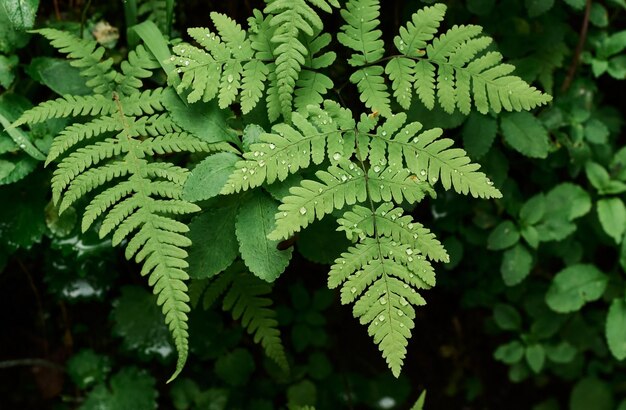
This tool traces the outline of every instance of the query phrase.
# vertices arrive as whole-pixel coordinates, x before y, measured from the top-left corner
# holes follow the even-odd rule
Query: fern
[[[283,370],[287,371],[289,367],[281,339],[275,312],[270,308],[271,300],[265,296],[271,293],[271,285],[249,273],[241,263],[235,263],[210,283],[203,292],[202,300],[204,308],[207,309],[211,306],[223,295],[223,310],[231,312],[234,320],[241,320],[242,324],[253,337],[254,343],[260,343],[268,357],[277,363]],[[198,299],[202,293],[199,292]]]
[[[331,37],[328,33],[320,34],[323,26],[315,11],[303,0],[296,1],[273,1],[265,9],[267,16],[255,9],[254,16],[249,19],[247,31],[227,16],[213,12],[210,17],[218,33],[202,28],[189,28],[188,33],[201,48],[184,42],[174,47],[175,56],[171,58],[182,78],[177,91],[191,90],[187,97],[188,102],[207,101],[217,98],[222,109],[238,102],[244,114],[249,112],[259,103],[265,93],[269,119],[274,121],[281,115],[289,120],[293,108],[302,111],[308,104],[320,104],[324,94],[334,85],[329,77],[319,71],[334,63],[335,53],[321,51],[330,43]],[[329,12],[330,7],[325,1],[311,2]]]
[[[279,207],[274,230],[267,237],[272,240],[286,239],[328,214],[343,210],[338,230],[345,231],[348,238],[356,243],[337,259],[331,269],[328,285],[332,288],[341,286],[342,303],[354,303],[354,313],[367,328],[395,376],[399,374],[413,326],[414,307],[426,303],[416,291],[427,289],[435,285],[434,271],[429,260],[447,262],[449,258],[445,250],[432,233],[392,204],[420,202],[427,195],[434,196],[433,184],[440,181],[443,187],[485,198],[500,197],[500,193],[483,173],[478,171],[479,166],[471,163],[463,150],[451,148],[452,140],[441,137],[442,129],[422,130],[422,124],[415,122],[406,124],[406,114],[391,115],[382,123],[379,116],[363,115],[357,123],[350,111],[326,100],[322,106],[308,106],[306,113],[292,113],[292,124],[276,124],[270,133],[262,133],[244,155],[222,190],[223,195],[281,181],[313,164],[324,167],[315,173],[317,180],[304,179],[296,186],[292,186]]]
[[[550,102],[551,97],[530,86],[520,78],[511,74],[514,70],[514,66],[502,62],[503,56],[497,51],[487,51],[492,42],[491,38],[482,35],[482,27],[474,25],[455,26],[436,37],[439,26],[445,15],[446,5],[438,4],[424,8],[415,13],[407,24],[394,39],[394,45],[401,54],[383,59],[384,50],[381,43],[378,16],[380,6],[378,0],[350,0],[341,14],[347,24],[343,26],[338,39],[342,44],[357,52],[349,61],[351,65],[361,67],[351,75],[350,81],[357,85],[361,100],[369,108],[385,116],[392,114],[388,89],[382,73],[386,73],[389,78],[395,99],[402,108],[408,109],[412,102],[414,88],[420,101],[429,109],[433,109],[436,99],[446,112],[451,113],[456,109],[465,114],[469,114],[473,104],[480,113],[487,113],[490,109],[495,112],[528,110]],[[384,69],[380,64],[385,60],[389,60]]]
[[[103,217],[99,232],[102,237],[112,232],[112,243],[117,246],[126,240],[126,257],[143,263],[141,274],[148,277],[148,281],[158,298],[179,354],[175,377],[182,370],[188,351],[187,313],[189,309],[186,282],[188,277],[184,270],[187,266],[185,248],[192,244],[184,235],[188,230],[186,225],[173,218],[177,215],[184,215],[200,210],[197,206],[181,199],[182,190],[188,171],[169,163],[151,160],[154,155],[178,152],[205,152],[228,147],[222,144],[210,145],[182,131],[164,111],[162,104],[163,90],[158,88],[138,91],[144,87],[142,80],[150,76],[159,63],[141,46],[129,53],[128,60],[121,63],[121,72],[114,69],[110,60],[99,62],[105,51],[93,42],[79,39],[68,33],[51,29],[37,31],[67,55],[73,65],[81,68],[81,74],[89,78],[87,84],[93,89],[93,96],[65,96],[59,99],[45,102],[23,114],[14,125],[41,123],[53,118],[69,117],[81,121],[68,126],[54,139],[46,162],[59,161],[52,179],[53,201],[58,204],[61,212],[89,194],[96,194],[86,205],[81,230],[86,231],[98,218]]]

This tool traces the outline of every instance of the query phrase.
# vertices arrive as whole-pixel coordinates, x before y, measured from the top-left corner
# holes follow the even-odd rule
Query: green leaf
[[[231,352],[220,357],[215,364],[215,374],[226,383],[232,386],[242,386],[246,384],[255,369],[255,365],[253,357],[248,350],[241,348],[237,348]]]
[[[218,195],[231,174],[235,169],[235,165],[239,157],[233,153],[223,152],[208,157],[194,167],[184,186],[183,193],[183,199],[194,202],[210,199]]]
[[[121,296],[115,301],[112,313],[113,325],[113,334],[122,338],[124,348],[134,352],[144,358],[168,358],[173,356],[174,348],[170,340],[170,334],[166,325],[163,321],[163,316],[157,302],[157,297],[143,288],[135,286],[126,286],[121,288]]]
[[[541,194],[536,195],[524,203],[520,211],[520,218],[522,222],[529,225],[533,225],[539,222],[543,217],[545,213],[546,203],[545,197],[543,193],[539,193]]]
[[[520,315],[517,310],[513,307],[509,305],[501,304],[497,304],[494,309],[494,319],[496,323],[501,329],[506,330],[517,330],[521,329],[522,319]]]
[[[15,75],[14,70],[17,65],[19,61],[17,55],[13,55],[9,56],[0,55],[0,87],[9,88],[15,79]]]
[[[550,10],[554,5],[554,0],[525,0],[525,4],[528,11],[529,17],[536,17],[541,15]]]
[[[571,393],[569,404],[569,410],[613,410],[614,403],[613,394],[610,386],[605,382],[593,377],[588,377],[579,381],[574,387]]]
[[[568,4],[571,7],[578,10],[582,10],[585,6],[585,1],[587,0],[564,0],[564,2]]]
[[[576,264],[568,267],[558,273],[553,280],[549,289],[546,295],[546,302],[551,309],[560,313],[565,313],[577,311],[582,308],[585,303],[597,300],[602,296],[607,285],[608,277],[593,265]]]
[[[229,110],[219,108],[215,100],[207,103],[201,102],[186,105],[170,87],[164,92],[163,103],[177,124],[185,130],[193,134],[202,140],[210,143],[219,142],[231,142],[239,145],[239,141],[233,130],[227,125],[227,120],[231,115]]]
[[[517,363],[524,357],[525,349],[523,345],[519,341],[516,340],[500,346],[494,351],[494,358],[506,364],[513,365],[511,364]]]
[[[32,28],[34,24],[36,15],[39,5],[39,0],[2,0],[2,6],[5,10],[9,20],[15,30],[27,30]]]
[[[17,48],[23,47],[27,43],[30,36],[29,34],[14,28],[7,14],[7,11],[5,7],[0,7],[0,52],[10,54]]]
[[[604,230],[610,237],[614,239],[617,244],[621,243],[626,226],[626,207],[621,199],[617,198],[610,198],[606,199],[600,199],[597,204],[597,211],[600,222]]]
[[[488,152],[492,145],[497,132],[497,122],[493,117],[475,113],[471,113],[462,130],[464,148],[472,159],[478,159],[482,157]]]
[[[508,286],[514,286],[522,282],[527,277],[531,270],[533,263],[533,257],[524,245],[518,243],[518,244],[504,252],[500,270],[504,283]]]
[[[546,158],[550,148],[547,131],[537,118],[528,112],[520,112],[516,113],[502,114],[500,124],[504,138],[509,145],[522,154],[528,157],[535,158]]]
[[[123,369],[111,378],[108,388],[105,384],[99,385],[90,392],[80,408],[80,410],[109,410],[132,409],[153,409],[157,408],[157,401],[158,394],[155,388],[155,379],[145,371],[132,367],[128,367]]]
[[[534,345],[527,346],[525,350],[525,355],[526,361],[533,372],[537,374],[541,371],[544,365],[545,361],[545,352],[544,347],[540,344],[532,344]]]
[[[536,225],[537,231],[542,242],[551,241],[555,241],[564,239],[576,230],[576,225],[572,221],[583,216],[589,212],[591,208],[591,199],[588,193],[584,189],[577,185],[570,183],[563,183],[555,187],[550,191],[546,195],[544,215],[541,222]]]
[[[418,398],[417,402],[415,403],[411,409],[412,410],[424,410],[424,408],[426,396],[427,391],[425,389],[420,395]]]
[[[278,241],[267,239],[268,234],[275,229],[275,215],[278,210],[278,202],[263,192],[258,191],[241,206],[237,217],[236,232],[240,251],[245,264],[256,276],[268,282],[272,282],[281,275],[289,263],[292,253],[292,249],[282,250],[277,249]]]
[[[210,210],[195,218],[189,226],[190,230],[188,235],[194,245],[190,248],[188,260],[189,264],[188,272],[191,277],[196,279],[212,277],[230,266],[238,256],[238,246],[235,231],[235,225],[237,210],[237,205],[230,204],[224,207]]]
[[[108,374],[111,370],[111,360],[106,356],[100,355],[89,349],[83,349],[71,357],[66,366],[67,372],[75,385],[79,388],[84,390],[95,384],[100,384],[104,383]]]
[[[586,139],[590,142],[594,144],[603,144],[607,143],[610,132],[607,126],[601,121],[597,119],[590,119],[585,125],[584,131]]]
[[[567,341],[563,341],[555,346],[546,346],[546,355],[551,362],[562,364],[571,363],[577,354],[578,350]]]
[[[605,333],[609,349],[615,358],[620,361],[626,359],[626,301],[622,298],[616,298],[611,302],[606,321]]]
[[[589,21],[594,25],[598,27],[607,27],[609,23],[608,11],[606,9],[603,5],[596,2],[592,3],[589,17]]]
[[[590,161],[585,164],[585,170],[587,177],[591,183],[597,190],[601,191],[608,185],[610,180],[610,176],[604,167],[594,162]]]
[[[26,72],[36,81],[46,86],[56,93],[62,96],[67,94],[76,95],[86,95],[92,91],[86,84],[85,78],[80,76],[80,70],[76,67],[72,66],[69,61],[65,59],[45,57],[37,57],[32,59],[30,65],[26,68]]]
[[[516,244],[520,238],[520,234],[518,228],[510,221],[504,221],[497,226],[490,234],[487,240],[487,248],[491,250],[502,250],[510,247]]]

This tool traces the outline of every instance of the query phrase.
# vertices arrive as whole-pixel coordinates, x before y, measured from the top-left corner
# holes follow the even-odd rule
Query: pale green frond
[[[342,26],[337,36],[338,41],[345,46],[355,51],[347,62],[353,66],[362,66],[379,60],[384,54],[384,43],[382,39],[382,31],[378,29],[380,12],[380,5],[378,0],[350,0],[341,11],[341,15],[347,24]]]
[[[105,160],[121,154],[123,150],[123,145],[119,143],[117,139],[109,138],[103,141],[99,141],[91,145],[77,149],[66,157],[59,163],[52,179],[52,186],[53,192],[60,192],[64,189],[81,173],[90,167],[96,165]]]
[[[409,202],[420,202],[426,194],[434,194],[429,185],[412,178],[406,171],[400,168],[382,168],[377,166],[371,169],[366,173],[359,167],[348,161],[340,161],[339,166],[331,166],[325,171],[317,171],[316,176],[321,181],[303,180],[299,186],[292,187],[289,195],[283,198],[276,217],[276,228],[267,238],[275,240],[286,239],[296,232],[307,226],[316,219],[320,219],[337,209],[341,209],[345,206],[365,201],[368,197],[375,202],[394,200],[399,203],[405,200]]]
[[[147,155],[163,154],[175,152],[210,152],[215,150],[215,144],[210,144],[197,138],[189,133],[183,132],[177,132],[144,139],[141,143],[140,148]]]
[[[406,121],[406,114],[401,113],[387,120],[370,139],[369,158],[371,163],[389,163],[396,166],[403,164],[413,173],[415,179],[433,184],[440,181],[445,189],[453,187],[456,192],[484,198],[498,198],[502,195],[484,173],[478,171],[480,165],[471,162],[464,150],[457,148],[451,148],[453,140],[446,138],[440,138],[444,131],[438,128],[422,131],[421,123],[415,122],[404,125]]]
[[[412,86],[414,81],[415,61],[410,59],[394,58],[389,61],[385,68],[385,72],[389,77],[392,83],[393,94],[401,107],[407,110],[410,108],[413,93]]]
[[[281,339],[275,312],[270,307],[273,301],[265,296],[271,293],[271,285],[248,272],[235,273],[230,290],[224,295],[223,306],[224,310],[231,311],[234,320],[241,320],[242,324],[253,337],[254,343],[260,343],[268,357],[273,360],[285,371],[289,367]]]
[[[436,87],[435,82],[435,76],[436,68],[433,64],[426,60],[418,60],[415,65],[415,76],[414,74],[415,82],[414,87],[419,98],[426,108],[430,110],[434,109],[435,99],[435,91]]]
[[[91,168],[77,176],[72,180],[64,193],[63,190],[67,185],[63,182],[67,179],[65,175],[54,173],[52,186],[53,202],[58,203],[62,198],[60,209],[64,210],[86,194],[99,187],[117,178],[127,176],[130,172],[128,168],[123,161],[118,161],[95,168]]]
[[[72,116],[85,116],[108,115],[116,111],[116,106],[114,101],[110,98],[100,95],[95,95],[77,96],[67,95],[58,99],[45,101],[33,108],[25,111],[12,126],[20,126],[24,124],[34,124],[57,118],[64,118]]]
[[[375,65],[362,68],[353,73],[350,78],[350,82],[356,84],[359,92],[361,102],[374,112],[376,112],[385,117],[391,116],[390,97],[383,76],[384,71],[383,67]]]
[[[82,232],[86,232],[96,219],[111,207],[134,191],[134,183],[130,181],[124,181],[107,189],[94,197],[86,207],[83,215],[81,227]]]
[[[112,116],[101,116],[89,122],[83,123],[76,123],[65,128],[52,142],[46,161],[47,165],[62,155],[69,149],[80,142],[96,137],[109,132],[119,131],[123,128],[118,119]]]
[[[356,245],[350,248],[336,260],[329,275],[329,288],[341,286],[341,299],[343,304],[354,303],[353,313],[363,324],[368,325],[368,332],[380,349],[394,375],[398,378],[406,353],[406,348],[414,324],[415,312],[414,307],[426,304],[424,300],[417,292],[418,289],[427,289],[434,285],[435,280],[432,266],[423,259],[417,259],[416,250],[410,245],[375,233],[374,236],[365,237]],[[357,212],[361,212],[362,208],[356,208]]]
[[[124,97],[122,107],[124,115],[131,116],[152,115],[165,110],[162,103],[164,88],[157,88],[155,89],[151,89],[129,95]],[[118,106],[116,105],[114,110],[118,111]]]
[[[332,88],[334,84],[330,78],[324,74],[315,71],[303,70],[300,74],[296,84],[294,104],[296,109],[301,112],[304,112],[309,105],[320,105],[324,100],[323,96]]]
[[[390,203],[383,203],[373,212],[369,209],[359,205],[355,205],[338,220],[339,226],[338,230],[345,231],[349,239],[356,240],[363,235],[374,236],[376,232],[381,236],[388,237],[399,242],[411,245],[417,255],[413,257],[420,258],[420,254],[432,260],[443,262],[449,262],[449,257],[444,247],[429,230],[421,224],[416,222],[400,208],[396,208]]]
[[[447,7],[443,4],[435,4],[435,5],[423,8],[414,13],[406,26],[399,29],[399,35],[394,38],[394,43],[397,49],[403,54],[409,57],[419,57],[423,56],[427,43],[433,39],[445,15]]]
[[[243,67],[243,79],[241,95],[241,108],[243,113],[245,114],[251,111],[256,105],[262,96],[265,86],[265,82],[269,73],[268,67],[264,62],[257,60],[253,60],[246,63]]]
[[[112,92],[115,88],[116,79],[118,74],[112,69],[113,60],[109,58],[104,61],[100,61],[104,55],[105,51],[95,40],[82,38],[76,36],[68,32],[49,28],[45,28],[34,31],[49,40],[52,46],[67,55],[71,65],[80,69],[80,75],[88,78],[86,85],[92,89],[96,94],[108,93]]]
[[[263,133],[259,138],[259,143],[252,144],[249,151],[244,154],[244,160],[237,163],[235,172],[230,176],[223,189],[221,194],[227,194],[256,187],[266,183],[271,184],[277,180],[282,181],[289,175],[309,166],[312,162],[319,165],[327,156],[335,162],[343,157],[342,130],[338,128],[339,124],[327,112],[313,109],[315,114],[311,113],[311,118],[307,118],[296,112],[292,115],[293,125],[283,124],[274,125],[272,133]]]
[[[152,76],[152,70],[157,69],[160,67],[159,63],[150,52],[145,49],[143,45],[139,45],[136,49],[129,52],[127,60],[123,61],[120,66],[121,70],[124,75],[118,86],[118,92],[127,95],[139,91],[143,85],[142,79],[148,78]]]

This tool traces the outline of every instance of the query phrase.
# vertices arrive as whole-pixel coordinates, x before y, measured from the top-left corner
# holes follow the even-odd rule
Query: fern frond
[[[305,0],[270,0],[264,11],[273,16],[269,24],[275,28],[271,41],[277,45],[275,50],[276,80],[282,113],[286,120],[290,118],[292,107],[293,95],[297,79],[309,53],[306,46],[299,40],[299,34],[304,33],[309,36],[313,36],[324,28],[321,19],[313,8],[309,6]],[[325,12],[330,12],[331,8],[327,1],[321,0],[310,1],[315,7],[321,7]],[[337,6],[337,2],[333,0],[332,5]]]
[[[380,22],[378,19],[380,14],[380,3],[376,0],[350,0],[341,11],[341,15],[347,24],[342,26],[337,36],[338,41],[355,52],[347,62],[352,66],[362,66],[379,60],[384,54],[384,43],[382,39],[382,31],[378,29]]]
[[[408,57],[420,57],[424,55],[424,50],[427,43],[433,39],[438,30],[440,24],[443,20],[447,7],[442,4],[435,4],[435,5],[423,8],[414,13],[410,22],[407,23],[406,27],[401,27],[399,31],[399,35],[394,38],[394,43],[397,49]]]
[[[345,231],[348,239],[355,241],[364,236],[374,236],[377,230],[379,235],[390,238],[401,243],[410,244],[419,258],[423,255],[431,260],[443,262],[449,262],[449,257],[443,246],[429,230],[419,223],[413,221],[410,216],[404,215],[404,211],[400,208],[394,208],[392,203],[382,203],[374,212],[362,206],[355,205],[338,220],[339,226],[338,230]]]
[[[60,52],[66,54],[69,60],[71,65],[80,69],[80,75],[88,78],[86,85],[92,89],[95,93],[99,94],[111,92],[115,89],[115,84],[118,79],[118,73],[112,69],[113,60],[109,58],[103,61],[102,58],[105,53],[105,49],[92,40],[80,38],[70,33],[55,29],[45,28],[33,31],[48,39],[53,47],[57,48]]]
[[[328,282],[330,288],[341,286],[341,300],[343,304],[354,303],[353,314],[360,319],[360,323],[368,326],[368,333],[378,345],[394,376],[398,377],[406,354],[406,348],[414,323],[415,313],[414,306],[420,306],[426,303],[417,290],[430,288],[436,283],[432,266],[423,258],[418,259],[417,250],[412,247],[411,243],[397,242],[392,238],[381,236],[376,229],[374,235],[365,237],[357,244],[350,248],[337,259],[331,269]]]
[[[295,111],[292,116],[292,125],[282,123],[274,126],[272,133],[263,133],[259,138],[259,143],[251,144],[249,152],[244,153],[244,160],[237,163],[235,172],[230,176],[221,193],[228,194],[256,187],[266,183],[271,184],[277,180],[282,181],[289,175],[309,166],[312,162],[318,165],[328,156],[334,163],[350,153],[343,152],[343,130],[339,128],[342,124],[325,111],[312,107],[308,119]],[[331,107],[330,103],[325,107]]]
[[[414,83],[418,96],[427,108],[433,109],[435,100],[435,90],[440,104],[446,112],[451,113],[456,109],[465,114],[469,114],[473,102],[478,111],[484,114],[491,110],[497,113],[502,110],[513,111],[528,110],[545,104],[551,101],[551,97],[530,86],[519,77],[510,75],[515,68],[511,65],[502,63],[502,55],[497,52],[485,52],[492,42],[491,38],[482,35],[482,27],[475,25],[466,25],[454,26],[438,37],[434,37],[447,9],[442,5],[435,5],[423,9],[414,14],[411,22],[400,29],[400,35],[394,39],[395,47],[404,55],[394,59],[414,61]],[[409,107],[412,95],[399,91],[398,77],[404,79],[405,87],[401,90],[406,90],[407,68],[411,63],[390,62],[387,66],[387,71],[393,83],[394,95],[402,107]]]
[[[65,96],[56,100],[45,102],[27,112],[13,125],[32,124],[55,118],[73,117],[76,122],[62,130],[52,144],[46,163],[59,160],[52,179],[53,199],[61,212],[96,189],[101,191],[87,202],[82,222],[82,230],[88,229],[98,218],[103,218],[99,233],[103,237],[111,233],[113,246],[126,243],[125,256],[142,264],[141,274],[148,276],[149,283],[153,288],[179,354],[174,379],[182,369],[188,354],[187,312],[189,299],[185,282],[189,278],[184,270],[187,266],[185,248],[191,245],[185,234],[188,230],[186,225],[176,220],[177,216],[197,212],[201,209],[196,205],[181,199],[183,186],[189,173],[186,169],[161,161],[155,162],[151,157],[179,152],[209,152],[220,149],[233,150],[226,143],[209,144],[180,129],[164,110],[162,88],[147,89],[141,80],[152,76],[152,69],[159,67],[158,61],[142,45],[129,53],[128,60],[121,63],[121,73],[112,69],[110,60],[99,62],[103,52],[93,41],[78,40],[59,31],[46,29],[41,32],[71,57],[84,75],[93,76],[94,94],[86,96]],[[219,21],[216,25],[225,31],[225,37],[234,36],[228,22]],[[102,71],[109,75],[106,85],[94,82],[102,80]]]
[[[109,132],[120,131],[122,127],[118,119],[111,116],[103,116],[86,123],[79,123],[66,127],[52,142],[46,161],[46,167],[50,162],[55,160],[62,155],[69,149],[80,142],[96,137]]]
[[[31,109],[25,111],[12,126],[20,126],[26,124],[37,124],[52,119],[82,116],[108,115],[115,112],[116,107],[113,100],[102,95],[96,94],[97,95],[77,96],[67,95],[58,99],[46,101]]]
[[[360,100],[370,109],[374,112],[378,112],[382,116],[387,117],[391,115],[390,98],[383,76],[384,70],[381,66],[376,65],[366,67],[358,70],[351,75],[350,82],[356,84],[360,95]]]
[[[246,271],[244,267],[236,263],[211,282],[204,293],[203,304],[206,310],[224,293],[223,310],[231,312],[234,320],[241,320],[242,324],[253,337],[254,342],[261,344],[267,356],[278,364],[285,372],[289,367],[281,339],[275,312],[270,308],[272,301],[267,297],[271,292],[271,285]]]
[[[422,125],[417,122],[406,124],[406,114],[402,113],[389,118],[383,125],[379,126],[375,134],[371,134],[368,156],[371,164],[384,164],[388,163],[394,166],[400,166],[404,165],[421,180],[427,181],[433,184],[439,180],[446,190],[453,187],[455,191],[464,194],[469,193],[475,197],[490,198],[500,198],[501,194],[483,172],[478,172],[480,165],[471,162],[464,150],[457,148],[450,148],[453,144],[453,140],[446,138],[440,138],[443,132],[440,128],[427,130],[421,133]]]
[[[331,166],[325,171],[317,171],[316,176],[321,181],[303,180],[300,185],[290,189],[290,195],[283,198],[276,217],[276,226],[274,231],[268,235],[269,239],[276,240],[287,239],[294,233],[309,225],[316,219],[321,219],[335,210],[364,201],[369,197],[372,201],[377,202],[394,200],[399,203],[405,200],[409,202],[420,202],[428,193],[434,196],[434,192],[427,183],[419,181],[412,175],[404,169],[391,167],[383,168],[377,166],[364,173],[360,167],[349,161],[345,160],[340,162],[339,166]]]

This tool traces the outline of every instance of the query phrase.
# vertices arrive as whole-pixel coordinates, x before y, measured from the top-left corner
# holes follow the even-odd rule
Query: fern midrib
[[[377,217],[373,200],[370,192],[369,181],[369,176],[366,170],[364,162],[360,155],[359,142],[359,129],[354,127],[355,139],[356,156],[361,166],[364,176],[367,197],[372,215],[374,234],[378,255],[383,271],[382,278],[385,286],[387,302],[387,317],[391,333],[395,333],[393,326],[393,322],[391,314],[391,303],[390,292],[388,282],[388,276],[386,270],[385,271],[384,259],[377,226]],[[378,320],[376,317],[374,320]]]

